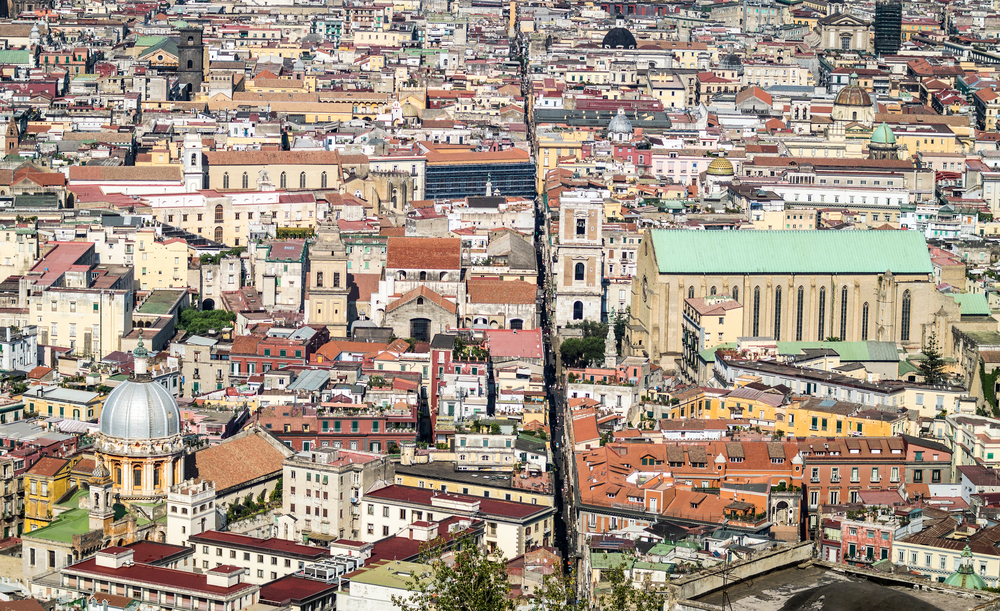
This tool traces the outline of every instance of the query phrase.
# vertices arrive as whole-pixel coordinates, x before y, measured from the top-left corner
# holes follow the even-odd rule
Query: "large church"
[[[682,321],[685,299],[727,294],[743,305],[742,336],[767,337],[780,341],[821,341],[834,336],[844,341],[891,341],[907,351],[918,351],[932,332],[946,352],[951,348],[951,327],[957,323],[996,326],[995,320],[975,321],[963,316],[958,302],[937,290],[931,261],[922,233],[903,231],[749,231],[713,232],[674,230],[646,230],[637,257],[637,272],[633,279],[629,345],[632,353],[648,356],[653,362],[670,370],[682,355]]]

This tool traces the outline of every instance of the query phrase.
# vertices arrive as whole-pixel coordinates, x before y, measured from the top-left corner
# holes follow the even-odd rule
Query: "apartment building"
[[[234,533],[213,530],[190,536],[188,540],[194,551],[195,566],[204,571],[226,565],[244,568],[244,580],[248,583],[260,585],[295,573],[304,569],[307,564],[318,562],[330,556],[329,548],[304,545],[277,538],[260,538]]]
[[[365,492],[380,482],[391,483],[393,467],[385,455],[322,447],[295,454],[284,461],[282,485],[282,512],[294,517],[294,528],[282,526],[278,534],[282,539],[301,540],[315,534],[325,538],[332,536],[341,538],[358,539],[361,530],[360,501]]]
[[[363,497],[361,521],[364,525],[360,539],[366,542],[372,542],[407,531],[410,527],[451,517],[473,517],[486,522],[485,543],[488,550],[498,552],[506,558],[514,558],[535,547],[551,545],[555,509],[547,506],[468,496],[433,490],[394,485],[367,492]]]

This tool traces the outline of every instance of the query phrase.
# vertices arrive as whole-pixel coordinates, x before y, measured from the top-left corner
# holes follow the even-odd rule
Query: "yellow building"
[[[154,230],[136,232],[135,275],[136,289],[147,290],[170,288],[187,288],[188,260],[188,246],[186,241],[180,238],[175,238],[164,241],[158,240]]]
[[[55,417],[80,421],[96,421],[100,416],[103,403],[106,396],[93,392],[70,389],[57,386],[40,385],[31,387],[23,393],[21,398],[24,402],[28,412],[32,412],[44,417]]]
[[[696,361],[700,352],[714,348],[726,342],[735,342],[743,333],[743,306],[728,295],[711,295],[703,298],[689,298],[685,300],[682,326],[685,362],[689,367],[697,369]]]
[[[593,138],[593,134],[588,130],[567,128],[563,127],[547,126],[536,131],[537,153],[536,157],[537,177],[537,188],[540,192],[544,190],[544,178],[547,172],[560,166],[559,160],[569,157],[578,160],[582,159],[582,143]]]
[[[24,474],[25,513],[24,532],[29,532],[49,525],[55,518],[54,506],[70,489],[70,471],[79,457],[72,460],[48,456],[44,456]]]
[[[471,472],[457,471],[453,462],[435,462],[422,464],[397,465],[395,472],[395,484],[415,488],[426,488],[477,497],[504,500],[547,507],[554,507],[554,496],[546,490],[551,483],[546,484],[536,481],[540,478],[536,475],[530,480],[519,478],[515,473],[505,480],[495,476],[488,480],[484,477],[474,477]],[[539,483],[539,488],[532,487],[531,483]],[[547,480],[548,473],[543,473],[542,478]]]
[[[789,397],[777,388],[761,389],[743,386],[729,391],[723,389],[697,388],[678,396],[679,402],[663,415],[671,419],[704,419],[738,421],[748,427],[758,427],[763,431],[779,431],[783,434],[799,437],[822,436],[890,436],[909,432],[905,413],[878,410],[861,404],[829,400],[819,397],[810,398],[804,401],[789,401]]]

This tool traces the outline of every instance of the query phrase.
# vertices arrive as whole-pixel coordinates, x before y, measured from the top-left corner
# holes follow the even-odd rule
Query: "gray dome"
[[[158,383],[150,381],[126,381],[112,390],[104,404],[100,419],[100,431],[110,437],[124,439],[151,439],[171,437],[180,433],[180,413],[176,402],[168,391]]]
[[[631,123],[625,114],[622,108],[618,112],[610,122],[608,128],[608,133],[625,133],[629,134],[633,133],[633,128]]]
[[[719,68],[722,70],[733,70],[742,76],[744,72],[744,69],[741,58],[735,54],[727,54],[719,61]]]

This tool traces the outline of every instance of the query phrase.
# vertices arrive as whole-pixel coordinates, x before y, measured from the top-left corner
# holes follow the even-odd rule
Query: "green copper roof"
[[[962,316],[988,316],[992,314],[985,294],[977,294],[965,293],[963,294],[952,294],[953,299],[960,305]]]
[[[871,142],[879,144],[896,144],[896,138],[893,132],[885,122],[883,122],[875,129],[871,137]]]
[[[978,575],[973,568],[971,563],[972,553],[970,548],[967,543],[962,555],[962,563],[958,570],[950,575],[944,582],[947,585],[971,589],[981,590],[987,587],[985,580]]]
[[[660,274],[683,274],[881,274],[891,270],[895,274],[931,274],[933,269],[922,233],[909,231],[717,231],[651,230],[651,238]]]

